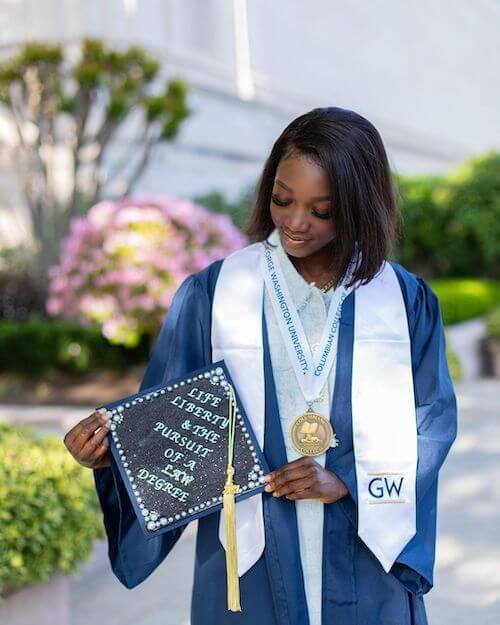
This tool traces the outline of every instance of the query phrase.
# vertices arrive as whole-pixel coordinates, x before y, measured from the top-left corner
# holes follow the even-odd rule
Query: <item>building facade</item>
[[[135,42],[149,49],[162,63],[163,76],[182,76],[190,85],[189,106],[194,110],[175,142],[158,150],[140,185],[139,191],[188,196],[219,189],[231,197],[256,180],[273,142],[292,118],[317,106],[337,105],[355,110],[370,119],[382,134],[393,169],[399,173],[439,173],[470,156],[500,146],[500,96],[497,61],[500,56],[500,3],[495,0],[387,1],[293,0],[47,0],[0,0],[0,52],[5,56],[21,42],[36,39],[63,41],[73,45],[85,36],[95,36],[121,48]],[[4,191],[9,182],[8,163],[2,163],[0,202],[5,209],[15,201],[15,192]],[[114,148],[117,153],[132,149],[125,140]]]

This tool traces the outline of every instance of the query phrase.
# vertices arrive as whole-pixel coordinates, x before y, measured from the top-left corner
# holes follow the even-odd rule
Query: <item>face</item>
[[[322,250],[330,253],[330,245],[334,238],[333,214],[329,192],[329,182],[325,170],[305,155],[295,155],[282,160],[277,169],[273,187],[270,210],[272,219],[279,232],[283,247],[289,255],[299,258],[315,255]]]

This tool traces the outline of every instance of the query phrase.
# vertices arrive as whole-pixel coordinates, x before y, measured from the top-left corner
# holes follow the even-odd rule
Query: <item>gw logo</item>
[[[402,486],[403,486],[404,477],[399,477],[399,479],[389,478],[383,473],[384,477],[380,476],[372,478],[368,485],[368,490],[371,496],[378,501],[370,501],[370,503],[404,503],[405,500],[400,499]]]

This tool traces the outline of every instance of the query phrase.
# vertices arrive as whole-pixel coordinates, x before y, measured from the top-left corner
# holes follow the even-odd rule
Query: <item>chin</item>
[[[284,244],[283,247],[289,256],[292,256],[296,258],[304,258],[310,255],[311,251],[307,248],[303,247],[305,248],[299,250],[293,247],[288,246]]]

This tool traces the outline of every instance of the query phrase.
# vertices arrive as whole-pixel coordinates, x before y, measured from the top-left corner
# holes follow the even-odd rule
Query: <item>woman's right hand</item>
[[[64,440],[65,446],[78,463],[85,467],[94,469],[107,467],[110,466],[108,447],[109,418],[105,409],[100,409],[95,411],[89,416],[78,423],[65,435]]]

